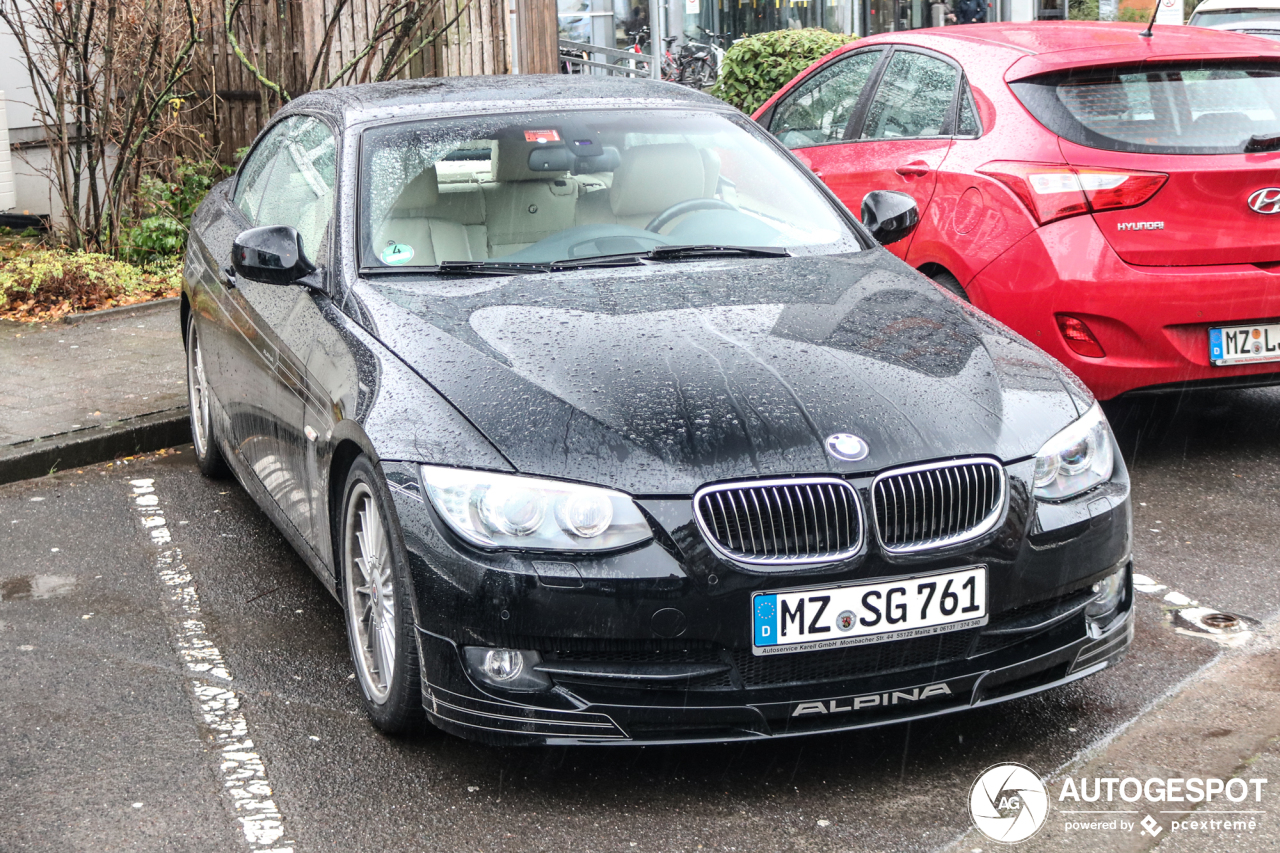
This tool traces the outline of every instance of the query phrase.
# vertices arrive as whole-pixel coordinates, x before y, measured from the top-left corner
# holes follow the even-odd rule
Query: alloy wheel
[[[360,482],[353,487],[349,495],[346,512],[344,554],[347,615],[353,635],[354,656],[362,685],[370,699],[376,703],[386,702],[394,678],[397,659],[396,605],[392,563],[386,529],[373,494],[367,484]]]
[[[208,394],[208,387],[201,347],[194,319],[189,323],[187,355],[187,373],[193,440],[198,458],[203,458],[208,454],[210,430],[210,410]]]

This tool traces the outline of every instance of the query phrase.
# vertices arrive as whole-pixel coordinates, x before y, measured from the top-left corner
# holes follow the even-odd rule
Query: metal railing
[[[599,69],[609,76],[622,76],[651,77],[652,55],[560,39],[558,43],[560,52],[560,62],[567,65],[569,73],[594,73],[586,69]]]

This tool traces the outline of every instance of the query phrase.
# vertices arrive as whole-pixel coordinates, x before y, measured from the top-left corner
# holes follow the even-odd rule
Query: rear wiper
[[[1276,150],[1280,148],[1280,133],[1274,134],[1261,134],[1251,136],[1244,148],[1244,153],[1251,153]]]
[[[690,246],[662,246],[654,249],[641,257],[651,260],[675,260],[689,258],[737,257],[779,258],[792,256],[786,250],[777,248],[709,245],[692,245]]]

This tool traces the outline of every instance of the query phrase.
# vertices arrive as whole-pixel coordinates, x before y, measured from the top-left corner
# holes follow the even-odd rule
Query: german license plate
[[[752,603],[753,631],[753,653],[758,656],[878,643],[972,628],[987,624],[987,567],[977,566],[950,572],[880,582],[754,593]]]
[[[1218,366],[1257,362],[1280,361],[1280,323],[1209,328],[1209,355],[1211,363]]]

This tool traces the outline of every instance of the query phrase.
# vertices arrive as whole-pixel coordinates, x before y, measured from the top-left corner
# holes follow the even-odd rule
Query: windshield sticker
[[[535,142],[539,143],[556,142],[561,141],[558,132],[552,128],[548,130],[525,130],[524,137],[526,142]]]
[[[414,257],[414,251],[412,247],[406,244],[394,243],[394,242],[387,245],[381,252],[381,259],[385,264],[392,265],[402,265],[407,263]]]

